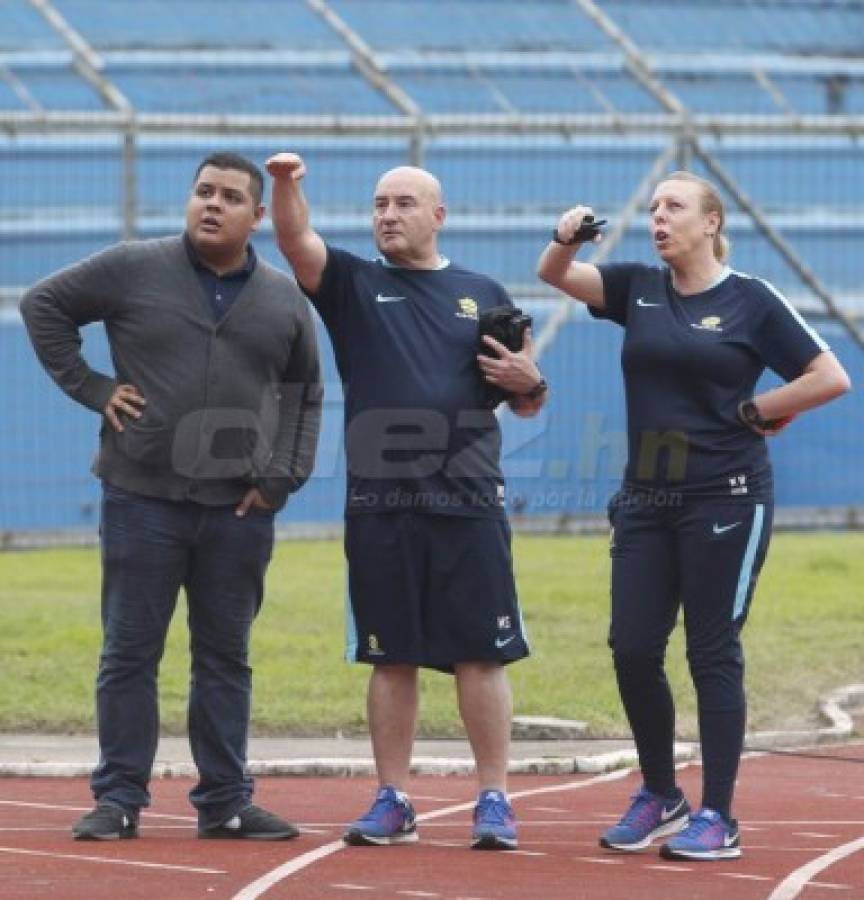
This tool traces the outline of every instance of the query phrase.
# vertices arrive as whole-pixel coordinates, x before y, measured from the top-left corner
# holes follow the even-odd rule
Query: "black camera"
[[[496,351],[483,340],[484,335],[489,335],[512,352],[518,352],[523,348],[525,332],[532,324],[532,316],[523,313],[521,309],[509,306],[496,306],[483,311],[479,317],[478,342],[478,352],[486,356],[497,357]],[[487,382],[485,386],[486,390],[485,405],[489,408],[493,408],[510,397],[509,392]]]

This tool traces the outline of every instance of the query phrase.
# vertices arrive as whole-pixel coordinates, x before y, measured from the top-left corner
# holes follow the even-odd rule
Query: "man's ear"
[[[256,208],[254,215],[254,219],[252,227],[252,231],[256,231],[259,227],[264,218],[266,211],[265,205],[259,204]]]

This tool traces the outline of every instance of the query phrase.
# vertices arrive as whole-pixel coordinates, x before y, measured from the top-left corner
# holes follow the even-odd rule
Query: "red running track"
[[[157,780],[153,783],[154,806],[142,815],[141,839],[121,842],[73,842],[69,826],[90,804],[86,781],[78,779],[8,778],[0,781],[0,898],[69,900],[153,900],[288,898],[428,898],[434,900],[613,900],[628,898],[675,900],[864,898],[864,744],[822,750],[822,759],[776,755],[747,757],[742,765],[735,811],[741,822],[744,855],[738,860],[704,863],[670,863],[659,858],[655,849],[638,854],[619,854],[598,848],[597,835],[619,816],[639,782],[638,774],[618,772],[603,776],[514,777],[509,786],[520,823],[520,850],[512,853],[483,853],[467,849],[475,787],[471,778],[416,777],[409,786],[419,815],[420,843],[395,847],[346,849],[340,842],[343,825],[368,807],[375,784],[367,778],[259,778],[256,801],[300,823],[304,833],[296,841],[272,843],[196,840],[194,814],[185,797],[192,783],[184,779]],[[681,783],[692,803],[698,803],[701,770],[691,765],[681,770]]]

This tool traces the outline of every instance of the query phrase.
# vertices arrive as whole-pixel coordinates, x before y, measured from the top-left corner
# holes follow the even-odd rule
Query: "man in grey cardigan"
[[[187,594],[192,665],[188,720],[190,744],[200,777],[189,798],[197,810],[199,838],[287,839],[299,834],[294,825],[252,804],[253,782],[245,769],[250,705],[249,633],[263,598],[264,575],[271,556],[275,514],[309,477],[313,464],[321,415],[321,388],[315,331],[306,302],[290,278],[257,258],[248,238],[264,217],[262,174],[253,163],[233,153],[216,153],[199,164],[187,206],[184,235],[115,245],[45,279],[27,291],[20,308],[37,354],[51,376],[69,396],[103,417],[94,472],[103,482],[101,527],[103,640],[96,690],[100,759],[90,781],[97,806],[72,828],[76,839],[136,838],[139,810],[149,804],[148,785],[158,740],[157,671],[180,586]],[[92,370],[81,353],[81,325],[104,322],[115,372],[112,376]]]

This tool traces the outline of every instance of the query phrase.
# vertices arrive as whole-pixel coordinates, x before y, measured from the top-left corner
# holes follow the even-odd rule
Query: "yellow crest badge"
[[[723,319],[717,316],[705,316],[699,324],[693,323],[692,327],[699,330],[703,330],[715,332],[722,332],[723,330],[722,325]]]
[[[466,318],[478,320],[478,303],[472,298],[468,297],[464,297],[457,300],[457,305],[458,309],[456,313],[457,317]]]

